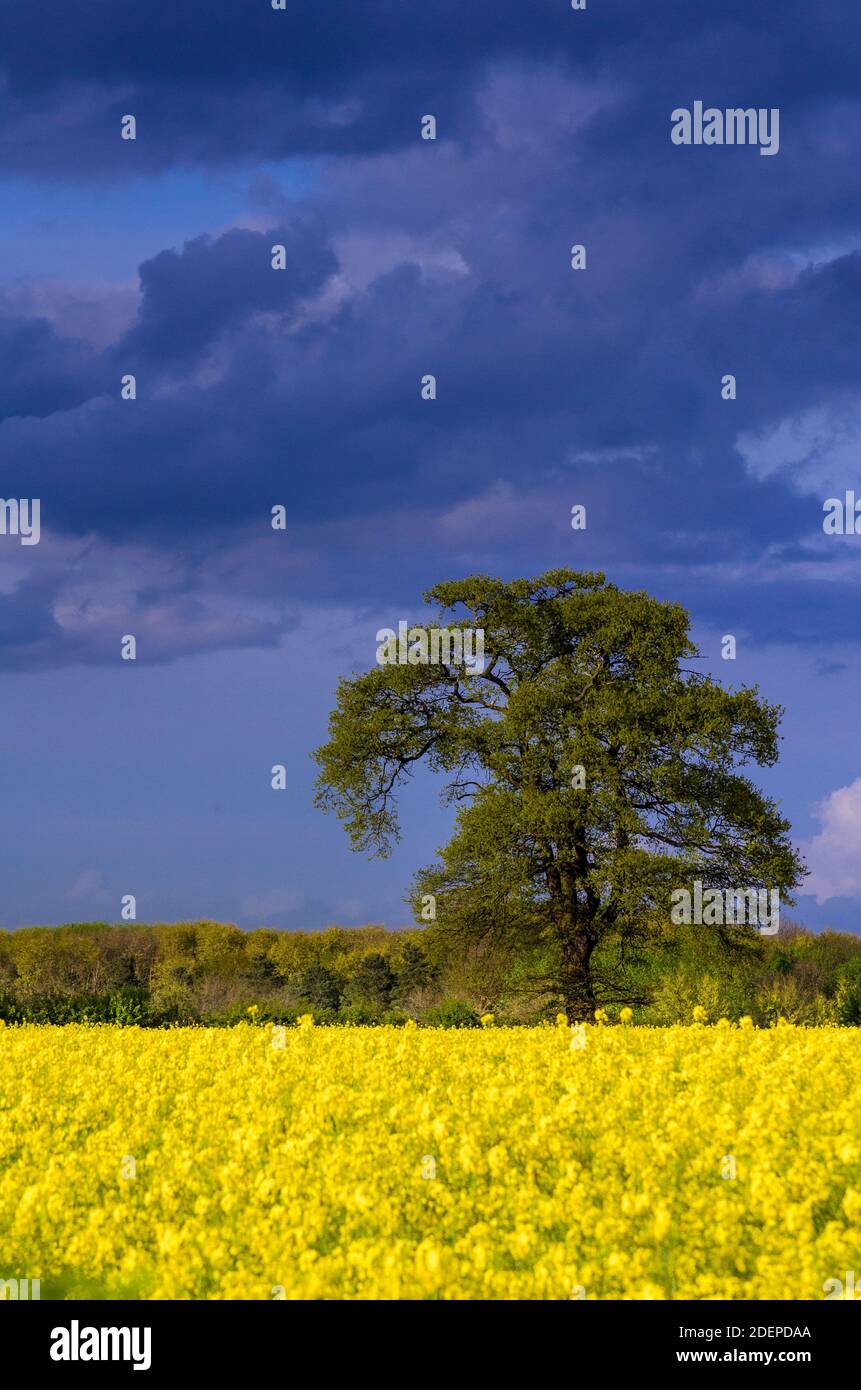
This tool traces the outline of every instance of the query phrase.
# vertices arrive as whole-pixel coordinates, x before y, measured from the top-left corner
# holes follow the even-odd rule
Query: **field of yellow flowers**
[[[656,1029],[602,1025],[466,1030],[316,1027],[304,1026],[155,1031],[87,1025],[0,1028],[0,1278],[41,1278],[43,1296],[193,1299],[424,1298],[821,1299],[824,1282],[858,1266],[861,1255],[861,1035],[857,1030],[691,1026]]]

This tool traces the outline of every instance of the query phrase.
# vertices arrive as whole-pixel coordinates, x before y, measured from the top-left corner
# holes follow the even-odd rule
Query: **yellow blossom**
[[[0,1049],[0,1252],[3,1275],[41,1279],[43,1297],[191,1300],[560,1300],[677,1299],[704,1301],[821,1300],[824,1283],[856,1267],[861,1206],[861,1057],[853,1030],[828,1026],[714,1030],[694,1024],[663,1028],[599,1027],[553,1028],[504,1027],[487,1036],[470,1029],[314,1026],[311,1014],[273,1047],[268,1029],[256,1027],[147,1029],[100,1024],[6,1027]]]

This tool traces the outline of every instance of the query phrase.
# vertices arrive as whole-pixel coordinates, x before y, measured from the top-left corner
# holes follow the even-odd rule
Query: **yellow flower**
[[[298,1018],[297,1025],[300,1029],[309,1029],[314,1027],[314,1017],[312,1013],[305,1013]]]
[[[670,1214],[665,1205],[659,1204],[655,1211],[652,1224],[654,1238],[657,1242],[661,1242],[669,1231],[671,1222]]]
[[[559,1027],[566,1027],[568,1024],[568,1017],[566,1013],[561,1012],[556,1015],[556,1025]]]
[[[492,1013],[484,1013],[480,1019],[482,1026],[487,1027],[493,1026],[495,1022],[495,1015]]]
[[[633,1018],[633,1011],[630,1007],[626,1006],[620,1010],[619,1019],[622,1024],[627,1024],[631,1022]]]
[[[695,1023],[705,1023],[708,1019],[708,1011],[701,1005],[696,1005],[693,1010],[693,1019]]]
[[[247,1008],[247,1012],[251,1017],[254,1022],[259,1012],[259,1007],[256,1003]]]
[[[0,1226],[6,1270],[49,1279],[62,1251],[64,1294],[138,1300],[568,1300],[574,1292],[591,1300],[766,1301],[782,1286],[804,1300],[821,1300],[824,1279],[844,1279],[851,1235],[861,1222],[861,1049],[847,1046],[848,1029],[832,1026],[724,1030],[720,1039],[700,1024],[626,1028],[501,1026],[491,1043],[470,1029],[314,1026],[310,1012],[300,1028],[281,1028],[276,1049],[266,1027],[223,1029],[11,1025],[0,1033]],[[828,1221],[810,1218],[827,1197]]]
[[[594,1018],[597,1023],[602,1024],[609,1022],[608,1015],[604,1009],[599,1007],[594,1011]]]
[[[861,1190],[849,1189],[844,1196],[842,1204],[842,1208],[851,1222],[858,1223],[861,1218]]]

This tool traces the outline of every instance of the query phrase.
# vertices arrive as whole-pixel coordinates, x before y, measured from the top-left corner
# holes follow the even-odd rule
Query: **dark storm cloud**
[[[99,390],[100,372],[94,355],[82,342],[60,335],[43,317],[24,318],[15,313],[5,315],[0,301],[0,420],[10,416],[43,416],[59,410],[69,410],[83,403]]]
[[[137,322],[112,350],[79,362],[79,373],[102,388],[82,404],[54,407],[54,374],[46,369],[37,401],[41,333],[34,335],[32,366],[22,353],[17,369],[34,382],[29,419],[7,419],[0,429],[9,495],[44,495],[56,527],[173,533],[228,520],[248,521],[283,500],[296,520],[375,515],[418,496],[440,508],[503,477],[513,482],[583,472],[570,462],[578,452],[651,443],[660,448],[650,465],[624,481],[671,530],[695,501],[713,498],[727,516],[739,501],[734,529],[771,527],[756,505],[762,490],[746,476],[733,447],[737,434],[858,379],[861,350],[848,328],[861,307],[861,256],[849,255],[770,290],[755,286],[704,311],[694,303],[696,283],[683,255],[676,256],[672,296],[642,281],[642,245],[614,275],[595,242],[587,275],[574,276],[559,238],[550,246],[525,228],[518,241],[526,285],[512,279],[507,246],[497,258],[492,238],[480,246],[481,212],[462,243],[468,268],[431,283],[416,265],[398,265],[329,310],[307,310],[329,285],[338,263],[319,228],[294,242],[289,228],[202,238],[141,267],[142,300]],[[731,367],[741,382],[738,402],[720,400],[720,375]],[[281,238],[288,247],[288,271],[269,268],[270,245]],[[129,371],[138,377],[138,401],[119,400],[119,377]],[[436,402],[421,401],[419,383],[429,370],[439,379]],[[776,536],[796,502],[777,502]],[[651,229],[649,254],[659,255],[659,232]],[[593,479],[593,487],[607,486],[613,467]],[[689,449],[704,461],[683,462]]]
[[[42,661],[62,613],[61,653],[101,661],[94,593],[111,579],[99,567],[70,605],[76,570],[63,547],[84,537],[116,547],[125,606],[151,614],[154,650],[187,652],[196,618],[205,646],[277,641],[290,599],[375,601],[468,568],[533,570],[569,562],[648,577],[717,622],[735,585],[750,607],[749,624],[771,634],[789,620],[826,639],[854,582],[841,552],[812,548],[819,522],[809,496],[750,476],[737,437],[851,392],[861,369],[855,324],[861,304],[861,258],[854,248],[861,196],[846,167],[858,121],[846,42],[860,20],[848,5],[841,34],[806,6],[602,5],[576,15],[562,4],[399,7],[378,4],[310,10],[297,0],[285,17],[261,5],[186,4],[166,15],[145,4],[49,6],[21,13],[5,47],[9,120],[0,152],[8,167],[112,177],[120,159],[145,167],[331,153],[298,213],[269,178],[258,185],[261,229],[198,237],[141,265],[138,315],[115,343],[98,350],[10,306],[0,324],[0,435],[6,496],[42,497],[45,554],[59,547],[43,579],[9,597],[1,635],[21,663]],[[754,148],[680,149],[669,143],[669,111],[698,97],[722,104],[786,104],[779,157],[763,159]],[[288,508],[290,561],[250,558],[276,502]],[[211,617],[230,585],[221,568],[227,558],[248,619]],[[574,547],[567,518],[573,501],[587,503],[591,525]],[[123,148],[116,131],[121,111],[139,114],[139,141]],[[31,615],[37,648],[17,644],[15,602]],[[442,134],[436,145],[418,140],[418,116],[436,111]],[[147,552],[146,583],[129,585],[137,545]],[[438,377],[438,400],[421,401],[418,383],[427,372]],[[587,244],[588,271],[570,270],[571,243]],[[738,375],[738,401],[720,400],[723,373]],[[120,401],[119,379],[135,373],[139,399]],[[287,270],[270,269],[272,243],[287,246]],[[183,558],[169,582],[152,556]],[[275,606],[252,614],[255,598]]]
[[[286,227],[273,227],[267,235],[245,230],[232,230],[214,239],[205,235],[186,243],[181,252],[166,250],[140,268],[142,302],[135,325],[116,347],[115,362],[155,363],[161,371],[173,371],[182,361],[192,361],[214,347],[221,335],[259,313],[287,314],[303,300],[320,289],[338,265],[325,240],[325,230],[310,221]],[[288,247],[290,272],[272,272],[272,245]]]
[[[0,19],[0,69],[3,75],[0,168],[85,177],[96,172],[114,177],[174,165],[379,151],[409,144],[421,113],[437,112],[457,139],[473,137],[475,80],[488,65],[509,58],[561,61],[580,78],[610,67],[619,82],[648,83],[642,109],[700,95],[748,103],[752,83],[776,102],[805,104],[823,92],[855,98],[861,15],[852,2],[813,10],[805,0],[755,6],[747,0],[725,0],[717,7],[672,0],[645,7],[640,0],[607,0],[577,14],[564,0],[533,0],[527,7],[509,0],[432,0],[428,3],[365,0],[360,4],[290,0],[285,12],[274,12],[267,0],[186,0],[176,5],[154,5],[141,0],[44,0],[36,5],[7,5]],[[141,129],[134,148],[118,140],[119,120],[128,111],[137,115]]]

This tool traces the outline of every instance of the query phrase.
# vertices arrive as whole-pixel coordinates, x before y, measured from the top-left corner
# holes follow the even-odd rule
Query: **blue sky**
[[[606,0],[574,13],[559,0],[531,4],[316,5],[294,0],[283,14],[260,0],[188,0],[174,13],[131,0],[107,10],[95,0],[54,1],[0,17],[0,444],[4,496],[42,499],[40,545],[0,536],[1,925],[118,917],[120,896],[135,893],[140,921],[210,916],[248,926],[407,921],[403,895],[414,869],[430,861],[452,824],[429,778],[417,777],[405,797],[403,842],[385,863],[352,854],[339,823],[313,809],[311,749],[322,740],[337,676],[373,663],[377,628],[420,615],[420,593],[438,580],[480,571],[512,577],[570,564],[688,606],[707,669],[730,684],[755,683],[786,708],[782,762],[759,779],[781,802],[812,870],[793,915],[813,927],[861,928],[860,537],[823,534],[822,501],[861,487],[861,192],[855,176],[861,127],[855,62],[861,15],[850,1],[699,5]],[[764,159],[756,147],[679,147],[670,142],[671,111],[697,102],[780,110],[780,152]],[[138,661],[119,662],[120,636],[137,634]],[[572,503],[587,504],[588,530],[571,532]],[[269,789],[270,766],[285,763],[289,790]],[[136,374],[137,401],[119,400],[120,377]],[[422,403],[418,381],[432,371],[439,398]],[[272,244],[287,246],[287,271],[269,269]],[[570,270],[571,244],[587,246],[587,270]],[[737,661],[720,660],[720,637],[737,636]],[[284,534],[268,526],[274,503],[288,509]],[[437,116],[437,141],[419,138],[424,114]],[[137,140],[119,139],[124,114],[137,117]],[[737,400],[721,399],[723,374],[737,376]]]
[[[0,199],[15,215],[0,223],[0,284],[12,285],[21,280],[106,281],[136,285],[140,264],[168,248],[180,249],[186,239],[255,221],[256,193],[275,180],[285,196],[306,194],[315,181],[314,164],[297,159],[243,164],[227,169],[172,169],[119,181],[114,177],[80,179],[50,179],[11,173],[0,180]]]

